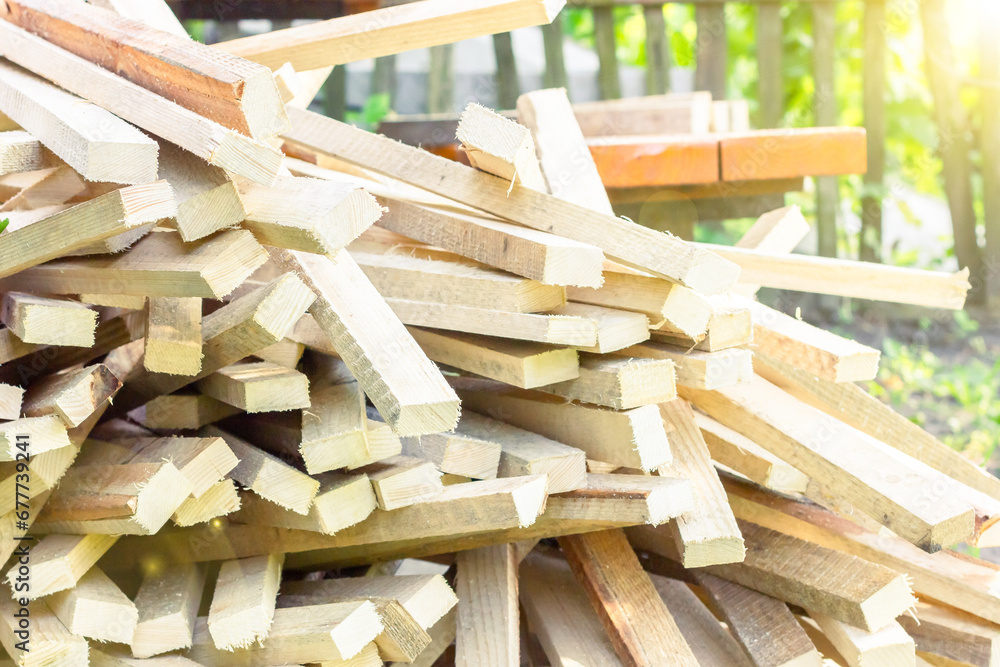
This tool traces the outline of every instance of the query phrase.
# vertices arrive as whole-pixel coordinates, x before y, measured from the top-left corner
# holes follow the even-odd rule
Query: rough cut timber
[[[494,442],[500,446],[501,452],[496,477],[513,477],[543,474],[547,476],[547,492],[552,494],[570,491],[586,486],[587,480],[585,455],[583,451],[548,438],[481,415],[466,408],[456,429],[458,435],[474,438],[482,442]]]
[[[546,313],[519,313],[448,304],[389,298],[385,301],[404,324],[488,336],[502,334],[504,338],[568,346],[590,347],[597,344],[598,334],[598,323],[594,318]]]
[[[585,317],[597,323],[597,344],[580,350],[600,354],[608,354],[648,340],[650,335],[648,318],[644,314],[600,306],[571,302],[550,312],[556,315],[563,315]]]
[[[547,193],[545,178],[541,171],[531,133],[527,128],[479,104],[470,103],[461,116],[456,135],[462,146],[471,165],[478,169],[495,175],[508,181],[512,187],[524,187]]]
[[[193,40],[181,37],[105,9],[68,0],[15,0],[0,10],[4,19],[179,105],[225,127],[262,141],[282,132],[288,127],[288,119],[271,72],[267,68],[211,48]]]
[[[378,290],[388,298],[451,304],[480,308],[487,307],[501,311],[530,313],[552,310],[566,303],[565,291],[559,286],[544,285],[535,281],[485,267],[458,261],[452,262],[401,255],[351,252],[352,256]]]
[[[80,426],[123,386],[121,382],[104,364],[96,364],[85,368],[49,376],[33,382],[26,393],[22,407],[23,414],[27,417],[38,417],[49,414],[56,414],[70,427]]]
[[[239,182],[239,191],[247,212],[243,227],[253,232],[260,242],[266,245],[321,254],[332,253],[344,247],[380,218],[382,209],[372,196],[359,187],[344,183],[280,175],[271,188],[242,178]]]
[[[509,184],[500,178],[350,126],[306,111],[291,109],[293,129],[284,136],[289,142],[350,162],[523,225],[600,247],[609,257],[680,283],[708,294],[731,287],[739,272],[733,264],[671,236],[525,188],[516,189],[508,194]]]
[[[948,478],[920,462],[901,455],[870,436],[836,420],[787,394],[760,377],[750,382],[711,392],[681,388],[681,394],[715,419],[739,432],[808,475],[833,497],[841,499],[920,547],[933,552],[969,537],[974,531],[974,513],[971,505],[959,497],[943,497],[927,504],[925,488],[936,483],[947,483]]]
[[[297,71],[305,71],[454,42],[469,38],[550,23],[564,4],[563,0],[482,0],[462,5],[460,9],[447,0],[431,0],[420,5],[387,7],[372,11],[304,26],[223,42],[216,47],[276,70],[289,61]]]
[[[167,437],[159,438],[151,437],[121,440],[117,442],[127,445],[133,453],[127,461],[131,463],[154,463],[164,461],[170,461],[190,483],[192,496],[199,497],[208,491],[218,482],[239,464],[239,460],[221,437]]]
[[[749,346],[753,340],[754,332],[750,308],[745,306],[728,294],[709,296],[712,309],[707,328],[703,338],[685,336],[677,333],[672,325],[666,324],[662,327],[651,331],[651,339],[689,348],[712,352],[743,346]]]
[[[95,242],[174,215],[176,210],[172,189],[166,181],[159,181],[154,183],[123,188],[70,208],[16,230],[5,232],[0,241],[0,277],[9,276]],[[78,287],[69,293],[100,290],[83,290]],[[32,291],[40,289],[37,285],[32,285]]]
[[[909,304],[934,308],[962,309],[970,287],[968,271],[964,270],[952,273],[930,271],[866,262],[792,254],[778,253],[709,244],[700,244],[704,249],[709,250],[739,265],[741,279],[768,287],[856,298]]]
[[[479,438],[455,432],[447,432],[403,439],[403,453],[408,456],[416,457],[432,462],[438,470],[443,473],[478,479],[496,479],[503,446],[495,440]],[[464,413],[463,420],[470,414]]]
[[[541,391],[558,395],[571,399],[621,410],[671,401],[677,397],[674,364],[670,360],[612,357],[580,353],[578,378],[539,387]]]
[[[571,380],[579,376],[579,371],[576,351],[569,348],[559,348],[533,343],[459,333],[411,327],[407,329],[429,358],[436,362],[525,389]]]
[[[328,660],[344,661],[356,655],[383,630],[374,604],[364,601],[283,608],[275,611],[268,637],[261,644],[233,651],[225,651],[215,648],[206,617],[199,617],[196,622],[192,647],[187,656],[198,664],[207,667],[265,667],[269,665],[299,663],[317,663]]]
[[[0,626],[0,642],[12,660],[11,664],[38,667],[47,663],[55,665],[79,665],[88,664],[88,643],[83,637],[73,635],[44,603],[32,603],[27,609],[31,622],[32,633],[26,650],[21,638],[15,634],[20,630],[16,613],[21,609],[17,601],[0,595],[0,613],[4,614]],[[36,656],[44,656],[46,660],[36,660]]]
[[[732,349],[709,352],[656,342],[646,342],[614,352],[619,356],[655,359],[667,359],[673,361],[676,371],[676,383],[679,387],[695,389],[718,389],[748,382],[753,377],[752,352],[747,349]]]
[[[622,532],[615,530],[560,538],[560,544],[574,574],[582,585],[623,664],[632,665],[676,665],[680,667],[694,667],[699,664],[676,624]]]
[[[0,321],[25,343],[82,347],[91,347],[94,343],[98,313],[84,305],[73,301],[40,297],[20,292],[6,292],[0,305]]]
[[[485,264],[550,285],[571,285],[597,288],[601,283],[601,269],[604,259],[603,252],[597,247],[494,219],[429,207],[407,202],[400,198],[378,197],[388,209],[379,220],[378,225],[433,246],[440,247]]]
[[[35,600],[76,586],[80,578],[119,540],[117,535],[47,535],[32,547],[32,577],[31,588],[24,592],[25,597]],[[13,590],[17,574],[17,567],[8,572],[6,579]]]
[[[0,177],[0,189],[16,184],[23,176],[24,184],[16,194],[8,199],[0,208],[0,212],[26,211],[44,207],[61,205],[85,193],[87,188],[80,176],[72,167],[62,165],[44,169],[28,174],[19,174]]]
[[[916,614],[919,621],[905,614],[898,619],[899,624],[916,641],[916,650],[964,665],[972,665],[976,667],[989,667],[995,664],[1000,656],[1000,628],[971,614],[949,607],[919,601],[916,606]]]
[[[21,415],[21,411],[24,393],[23,389],[17,386],[4,384],[0,384],[0,419],[5,420],[15,420]]]
[[[310,407],[308,378],[298,371],[267,362],[240,362],[218,370],[198,382],[199,391],[250,413],[284,411]]]
[[[711,129],[711,107],[713,103],[711,94],[706,91],[688,93],[673,93],[580,103],[573,105],[573,111],[585,136],[660,134],[707,134]]]
[[[46,604],[72,634],[98,640],[128,644],[132,641],[138,618],[138,613],[135,605],[101,569],[94,566],[82,577],[74,588],[56,593],[46,599]]]
[[[868,632],[831,618],[820,613],[810,612],[810,616],[834,646],[850,667],[862,667],[869,664],[909,664],[915,661],[915,647],[913,638],[905,632],[900,624],[894,621],[874,632]]]
[[[517,564],[513,544],[504,544],[459,552],[457,556],[456,593],[459,599],[457,619],[456,652],[456,667],[476,667],[484,665],[499,667],[520,667],[520,648]]]
[[[767,252],[784,253],[791,253],[806,236],[811,227],[802,214],[800,207],[794,205],[773,210],[759,217],[752,226],[736,243],[735,247],[756,249]],[[734,289],[734,292],[751,299],[755,296],[761,286],[741,281]]]
[[[314,386],[310,394],[310,408],[301,413],[298,449],[308,472],[312,474],[344,467],[353,467],[364,465],[372,454],[368,437],[364,394],[357,382],[351,382],[327,386]]]
[[[0,55],[111,112],[125,120],[186,150],[216,166],[268,185],[274,181],[281,166],[281,155],[278,151],[195,113],[12,24],[5,21],[0,24]]]
[[[600,522],[627,522],[632,524],[658,526],[672,519],[677,519],[694,508],[690,482],[686,479],[670,477],[624,474],[588,473],[585,486],[559,496],[551,496],[547,502],[546,515],[548,519],[585,520]],[[585,499],[586,503],[576,503],[572,501]]]
[[[217,580],[207,620],[208,629],[216,648],[229,651],[239,648],[246,648],[264,641],[268,636],[275,610],[276,599],[280,583],[284,554],[271,555],[223,562]]]
[[[67,447],[71,444],[67,432],[65,423],[58,415],[51,414],[40,417],[18,419],[0,424],[0,461],[16,461],[20,452],[23,457],[24,443],[17,438],[27,436],[29,453],[32,456]]]
[[[720,180],[719,159],[719,142],[717,137],[667,136],[647,136],[631,136],[588,138],[588,148],[599,173],[603,185],[608,188],[641,187],[660,187],[712,183]]]
[[[212,166],[199,157],[168,142],[159,142],[159,177],[168,181],[173,186],[177,202],[177,212],[174,223],[185,243],[200,239],[215,232],[239,224],[246,216],[246,210],[236,185],[221,168]]]
[[[43,168],[45,161],[45,156],[42,144],[28,132],[21,130],[0,131],[0,175],[37,170]]]
[[[429,361],[350,256],[343,250],[327,257],[287,250],[272,249],[272,257],[283,270],[297,272],[317,297],[310,311],[369,398],[398,435],[416,435],[439,432],[453,428],[458,419],[459,401],[434,364]]]
[[[820,654],[785,603],[740,585],[695,569],[692,573],[697,584],[705,591],[709,604],[725,622],[755,667],[819,667],[821,660]]]
[[[135,597],[135,605],[138,611],[138,620],[130,647],[135,658],[147,658],[170,651],[190,647],[195,621],[205,582],[205,571],[202,566],[190,564],[179,564],[145,575]]]
[[[362,467],[357,472],[366,474],[370,480],[376,496],[379,507],[384,510],[393,510],[429,500],[440,494],[443,489],[440,473],[431,462],[408,456],[396,456]]]
[[[565,89],[548,89],[522,94],[517,99],[518,121],[531,130],[542,172],[545,178],[548,192],[557,197],[606,214],[614,213],[593,159],[588,157],[586,141],[574,114]]]
[[[149,297],[146,309],[146,331],[143,361],[145,368],[150,371],[178,375],[196,375],[201,371],[202,357],[202,328],[201,324],[202,308],[202,299],[197,297],[172,298],[168,297]]]
[[[267,254],[248,231],[236,229],[190,244],[184,244],[176,232],[166,231],[151,234],[137,243],[130,252],[115,256],[62,259],[20,273],[4,280],[1,284],[21,285],[34,284],[34,289],[58,293],[115,289],[128,293],[150,296],[219,298],[228,294],[267,259]]]
[[[239,413],[239,409],[198,393],[179,393],[158,397],[130,413],[129,417],[141,425],[152,430],[166,430],[183,429],[196,430],[206,425]]]
[[[848,174],[864,174],[867,170],[866,129],[851,127],[819,127],[753,131],[722,135],[719,142],[721,180],[734,181]]]
[[[0,110],[14,118],[25,130],[82,175],[86,180],[130,184],[145,184],[156,180],[158,147],[156,143],[137,129],[99,106],[90,103],[14,65],[0,62]]]
[[[625,411],[617,411],[587,404],[567,402],[561,398],[538,392],[532,392],[483,383],[462,383],[457,389],[466,408],[559,441],[582,450],[591,458],[649,471],[670,462],[671,458],[666,432],[656,406],[645,406]]]

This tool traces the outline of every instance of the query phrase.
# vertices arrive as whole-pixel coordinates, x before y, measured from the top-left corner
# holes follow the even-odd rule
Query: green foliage
[[[6,229],[9,224],[9,219],[4,218],[6,219],[0,220],[0,232],[2,232]]]
[[[360,111],[354,111],[348,110],[346,113],[346,121],[361,128],[372,131],[376,128],[379,123],[390,112],[390,96],[387,92],[369,96],[364,105]]]

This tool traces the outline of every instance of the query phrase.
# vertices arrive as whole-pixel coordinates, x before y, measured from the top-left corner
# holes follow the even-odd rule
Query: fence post
[[[971,169],[969,161],[969,144],[965,136],[966,126],[965,113],[960,101],[956,62],[950,38],[944,0],[922,0],[920,7],[923,30],[927,72],[934,103],[939,136],[939,151],[943,165],[944,185],[952,218],[955,241],[955,253],[960,265],[970,269],[972,286],[969,296],[969,301],[980,301],[982,296],[982,259],[977,242],[975,229],[976,223],[971,182]]]
[[[886,36],[883,29],[885,18],[885,5],[883,0],[868,0],[865,6],[864,27],[864,119],[867,135],[868,168],[863,180],[865,187],[870,192],[874,189],[878,194],[868,194],[862,198],[861,230],[859,248],[860,260],[881,262],[882,236],[882,197],[880,193],[883,187],[885,160],[886,125],[884,97],[886,81],[885,76],[886,71],[885,58]]]
[[[783,27],[780,12],[780,2],[765,1],[757,5],[757,28],[756,32],[758,71],[759,126],[763,128],[774,128],[780,126],[784,113],[784,98],[782,65],[783,53]]]
[[[520,92],[517,72],[517,68],[513,49],[511,32],[493,34],[493,41],[496,63],[497,103],[499,109],[514,109]]]
[[[665,94],[670,89],[670,48],[664,16],[664,5],[645,5],[643,9],[646,34],[646,95]]]
[[[441,113],[453,111],[453,91],[452,44],[431,47],[427,87],[427,113]]]
[[[983,189],[984,193],[985,253],[986,258],[984,275],[987,299],[991,305],[1000,305],[1000,165],[996,162],[1000,154],[1000,42],[997,31],[1000,26],[1000,5],[993,2],[986,4],[981,17],[980,48],[980,75],[983,80],[980,99],[982,120],[980,140],[981,144]]]
[[[375,95],[382,94],[387,94],[389,97],[389,105],[391,109],[396,86],[396,55],[389,55],[381,57],[375,59],[375,63],[372,75],[371,93]]]
[[[599,60],[599,70],[598,75],[599,91],[601,99],[616,99],[621,97],[619,74],[616,52],[613,7],[609,5],[593,7],[593,13],[595,32],[595,46]]]
[[[726,90],[728,46],[725,18],[725,4],[696,4],[695,9],[697,32],[695,86],[697,90],[712,92],[713,100],[726,100]]]
[[[835,33],[835,4],[831,1],[823,0],[813,3],[813,38],[814,42],[813,65],[815,85],[814,102],[815,121],[817,126],[831,126],[837,123],[837,112],[834,85]],[[837,251],[837,238],[836,217],[838,197],[838,178],[833,176],[816,178],[818,250],[819,256],[836,257]]]
[[[543,85],[547,88],[568,88],[568,80],[564,56],[563,41],[562,13],[559,13],[550,24],[542,26],[545,60],[545,70],[543,74]]]

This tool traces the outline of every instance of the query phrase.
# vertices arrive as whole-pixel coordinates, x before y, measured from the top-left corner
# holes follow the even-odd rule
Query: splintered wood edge
[[[740,537],[727,536],[705,540],[683,543],[682,554],[682,560],[684,568],[694,568],[735,563],[741,563],[745,560],[746,552],[744,540]]]
[[[533,524],[544,509],[547,492],[547,475],[542,475],[537,479],[529,482],[511,491],[511,495],[518,515],[519,527],[526,527]]]
[[[915,609],[916,601],[909,584],[903,575],[899,575],[869,597],[860,603],[860,608],[865,621],[869,625],[865,629],[872,632],[884,627],[896,618],[907,611]]]

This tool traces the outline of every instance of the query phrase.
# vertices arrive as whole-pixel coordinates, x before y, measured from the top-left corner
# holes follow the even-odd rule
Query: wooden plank
[[[738,303],[748,305],[753,317],[753,342],[754,352],[774,358],[806,371],[824,380],[840,383],[874,380],[877,373],[880,351],[814,326],[759,303],[740,299]]]
[[[800,255],[791,255],[711,245],[706,247],[741,266],[741,280],[776,288],[925,306],[935,308],[962,309],[969,288],[968,275],[966,269],[952,274],[846,260]]]
[[[545,194],[522,188],[507,194],[507,184],[502,179],[421,151],[303,111],[292,110],[293,130],[285,136],[291,143],[331,155],[464,203],[524,225],[601,247],[609,256],[710,294],[730,286],[736,279],[735,267],[719,261],[711,254],[693,250],[686,243],[627,222],[565,202]]]
[[[74,588],[56,593],[46,599],[46,604],[72,634],[97,640],[130,644],[133,638],[138,618],[137,607],[100,568],[94,566],[79,580]]]
[[[598,533],[571,536],[560,538],[560,544],[574,574],[585,590],[620,659],[627,665],[699,665],[672,617],[621,531],[610,530]]]
[[[251,413],[283,411],[310,407],[308,378],[298,371],[267,362],[243,362],[227,366],[198,381],[198,389],[207,395]]]
[[[9,4],[0,13],[6,20],[48,40],[55,44],[185,108],[225,127],[262,141],[287,129],[288,123],[283,104],[270,71],[266,68],[196,42],[102,8],[86,6],[64,0],[18,0]]]
[[[0,384],[0,419],[7,420],[14,420],[20,417],[24,393],[23,389],[16,386],[4,384]]]
[[[296,368],[301,360],[305,351],[305,346],[287,338],[286,338],[257,352],[254,356],[264,361],[268,361],[292,369]]]
[[[603,213],[614,214],[593,158],[588,158],[589,151],[565,90],[561,88],[530,92],[520,96],[517,101],[518,120],[530,129],[538,152],[538,158],[549,192],[557,197]],[[587,285],[594,288],[600,285]]]
[[[233,435],[213,426],[207,426],[200,433],[213,437],[221,437],[232,450],[240,461],[239,465],[229,473],[230,477],[262,497],[301,515],[306,515],[319,489],[321,483],[274,456]]]
[[[41,531],[75,534],[122,534],[145,535],[155,534],[165,523],[191,492],[191,485],[172,463],[138,463],[134,464],[82,466],[69,469],[36,521],[35,528]]]
[[[21,292],[8,292],[3,295],[3,300],[0,306],[0,320],[13,333],[26,343],[83,347],[91,347],[94,343],[98,313],[84,305],[74,301],[39,297]]]
[[[916,650],[959,663],[987,667],[996,661],[1000,649],[998,629],[996,625],[954,608],[917,601],[916,614],[919,622],[905,613],[897,621],[915,641]]]
[[[388,458],[358,469],[358,472],[366,474],[370,479],[379,507],[384,510],[393,510],[430,500],[440,494],[443,489],[441,482],[441,475],[431,462],[408,456],[401,455]]]
[[[720,167],[722,180],[735,181],[849,174],[863,174],[867,169],[866,137],[864,128],[842,127],[818,127],[814,128],[792,128],[735,133],[720,137]]]
[[[164,181],[149,184],[124,188],[71,208],[16,230],[5,232],[0,242],[0,276],[8,276],[92,243],[172,215],[176,210],[170,186]],[[83,291],[78,288],[72,293]]]
[[[701,665],[717,665],[721,667],[748,667],[749,663],[735,639],[698,597],[684,582],[650,573],[650,578],[668,610],[676,622],[681,634]]]
[[[380,226],[421,241],[430,245],[441,247],[479,262],[550,285],[577,285],[587,287],[599,286],[603,253],[596,247],[535,230],[519,227],[502,221],[421,206],[398,199],[380,197],[380,201],[389,209],[378,222]]]
[[[110,72],[8,22],[4,22],[0,27],[4,37],[0,52],[6,58],[71,92],[85,97],[95,104],[131,123],[201,157],[213,165],[266,184],[273,182],[281,163],[281,154],[272,148],[216,123]]]
[[[520,569],[520,600],[530,627],[537,636],[551,664],[555,667],[568,667],[574,664],[586,664],[595,667],[616,667],[621,664],[593,608],[564,560],[532,552],[522,563]]]
[[[585,317],[597,323],[597,341],[595,345],[578,348],[582,351],[603,354],[616,352],[647,340],[649,336],[649,320],[644,314],[589,304],[570,302],[550,312],[554,314]]]
[[[915,648],[914,641],[896,621],[892,621],[884,627],[874,632],[868,632],[816,612],[810,612],[810,616],[821,629],[850,667],[859,667],[865,664],[879,663],[885,664],[914,662],[915,657]]]
[[[989,587],[994,580],[1000,580],[996,571],[991,565],[946,551],[935,554],[928,554],[899,537],[873,533],[816,505],[802,503],[754,489],[728,478],[725,483],[734,513],[739,517],[802,539],[888,567],[907,576],[916,593],[971,612],[995,623],[1000,621],[1000,598]]]
[[[117,442],[128,445],[134,453],[127,461],[131,463],[153,463],[163,461],[170,461],[190,483],[192,496],[199,497],[208,491],[238,465],[240,461],[221,437],[167,437],[159,438],[152,437],[122,440]]]
[[[698,570],[692,572],[695,580],[708,596],[708,603],[725,622],[754,666],[791,667],[818,667],[821,662],[820,654],[785,603],[740,585]]]
[[[393,254],[379,254],[351,251],[350,255],[358,264],[375,287],[387,298],[445,303],[470,307],[482,307],[487,304],[493,309],[511,312],[539,312],[552,310],[565,304],[565,292],[561,286],[548,285],[493,269],[461,262]]]
[[[690,479],[694,500],[693,507],[668,525],[661,528],[638,527],[628,529],[627,533],[635,545],[661,553],[666,547],[664,543],[671,542],[685,568],[743,561],[746,550],[743,537],[725,497],[725,492],[711,463],[708,449],[694,420],[693,412],[688,404],[680,399],[660,405],[659,409],[665,421],[673,426],[671,441],[673,461],[669,466],[661,466],[658,471],[662,475]]]
[[[651,276],[618,270],[614,266],[615,270],[604,271],[604,284],[598,289],[567,287],[567,297],[575,302],[618,308],[646,314],[652,323],[664,322],[678,332],[693,338],[703,336],[707,329],[712,309],[711,304],[706,297],[692,289]]]
[[[465,667],[477,666],[516,667],[520,665],[519,620],[517,564],[512,544],[505,544],[460,552],[457,556],[456,592],[459,600],[457,617],[456,664]]]
[[[629,347],[614,353],[620,356],[670,360],[675,364],[677,386],[692,389],[717,389],[744,384],[752,379],[752,352],[746,349],[731,349],[708,352],[650,341]]]
[[[6,578],[12,589],[31,600],[36,600],[54,593],[75,587],[80,579],[114,544],[119,538],[115,535],[47,535],[31,548],[31,585],[27,590],[21,591],[16,588],[18,571],[16,567],[8,571]]]
[[[31,456],[70,446],[70,442],[65,423],[58,415],[50,414],[44,416],[18,419],[0,424],[0,461],[15,461],[24,456],[25,444],[24,438],[27,437],[27,447]]]
[[[796,494],[805,494],[810,479],[798,470],[746,437],[736,431],[701,413],[696,413],[695,418],[710,452],[712,460],[735,471],[766,488],[783,493]]]
[[[893,450],[870,436],[825,415],[821,412],[787,394],[765,380],[755,377],[753,381],[711,392],[682,388],[681,394],[717,420],[748,437],[817,481],[830,495],[851,503],[860,511],[890,527],[895,533],[932,552],[968,537],[974,530],[967,500],[942,498],[931,504],[917,500],[924,495],[924,484],[933,484],[932,478],[947,483],[947,478],[931,468],[905,456],[892,454]],[[824,434],[820,440],[814,434],[804,438],[804,427],[811,433],[822,427]],[[895,470],[897,475],[884,475],[886,470]],[[915,480],[912,488],[903,478]],[[864,455],[852,454],[852,450],[865,451]],[[890,514],[883,509],[888,506],[895,508]]]
[[[4,279],[0,285],[14,289],[24,288],[58,294],[118,291],[127,294],[147,296],[220,298],[230,293],[267,260],[267,254],[249,231],[236,229],[189,244],[184,244],[177,233],[167,231],[150,234],[137,243],[130,252],[114,256],[100,256],[56,260],[21,272]]]
[[[466,409],[456,429],[456,434],[500,444],[501,452],[496,477],[513,477],[545,474],[547,478],[547,492],[560,493],[584,487],[587,482],[585,456],[582,451],[539,435],[481,415]]]
[[[175,525],[180,527],[191,526],[231,514],[240,509],[241,501],[234,481],[230,479],[224,479],[215,483],[204,493],[200,497],[191,496],[185,500],[171,516],[171,520]]]
[[[315,531],[329,536],[365,520],[378,506],[371,482],[367,475],[332,472],[319,475],[320,488],[305,517],[252,494],[244,493],[239,513],[231,519],[241,523]]]
[[[310,310],[368,396],[398,435],[416,435],[452,429],[458,418],[458,400],[436,368],[427,358],[389,309],[359,268],[344,250],[325,259],[296,251],[274,249],[271,255],[279,267],[298,273],[318,297]]]
[[[81,302],[86,304],[114,308],[120,308],[124,310],[145,310],[146,306],[146,298],[141,296],[99,293],[81,293],[78,297]]]
[[[102,363],[73,371],[52,375],[32,383],[25,395],[21,409],[25,417],[39,417],[51,414],[58,415],[70,427],[80,426],[97,411],[107,401],[112,398],[122,385],[121,381]]]
[[[62,204],[83,194],[87,189],[82,179],[73,168],[63,165],[40,170],[31,174],[31,182],[23,186],[18,193],[9,199],[0,207],[0,211],[5,212],[34,209]],[[0,178],[0,187],[7,187],[15,177],[27,176],[27,174],[14,174]]]
[[[689,480],[680,478],[643,475],[588,473],[585,486],[560,496],[550,497],[546,515],[551,519],[564,519],[619,522],[624,521],[638,525],[658,526],[672,519],[678,519],[695,508]],[[587,503],[573,503],[578,499],[586,499]]]
[[[543,345],[468,334],[442,332],[429,329],[412,328],[407,329],[430,359],[459,369],[526,389],[560,382],[578,377],[577,352],[568,348],[555,348]]]
[[[226,561],[222,563],[212,598],[207,621],[208,631],[216,648],[227,651],[247,648],[263,642],[268,636],[274,614],[284,558],[284,554],[273,554],[268,556]]]
[[[42,143],[28,132],[21,130],[0,131],[0,174],[5,174],[31,171],[43,168],[46,160]]]
[[[122,183],[133,185],[156,181],[157,143],[113,114],[70,93],[12,64],[5,63],[0,66],[0,110],[12,117],[34,137],[88,180]]]
[[[196,622],[192,646],[187,656],[198,664],[207,667],[263,667],[276,664],[320,662],[326,660],[346,660],[357,654],[383,630],[374,604],[365,601],[283,608],[276,610],[267,639],[261,644],[234,651],[225,651],[215,648],[206,617],[199,617]]]
[[[512,187],[524,187],[543,192],[547,191],[545,179],[542,174],[532,134],[527,128],[479,104],[470,103],[462,113],[456,135],[471,165],[480,170],[497,176],[509,182]],[[512,106],[517,98],[516,94],[510,101]]]
[[[202,299],[197,297],[170,298],[166,297],[149,297],[146,312],[146,333],[143,360],[145,368],[150,371],[170,374],[194,376],[201,372],[202,356]]]
[[[318,23],[308,27],[302,26],[225,42],[215,47],[275,69],[290,61],[297,71],[309,70],[352,62],[363,59],[394,54],[402,51],[450,43],[478,36],[549,23],[563,5],[562,0],[480,0],[457,11],[454,5],[446,0],[434,0],[413,6],[399,5]]]
[[[403,453],[408,456],[415,457],[429,461],[441,472],[478,479],[496,479],[503,446],[495,440],[479,438],[454,432],[443,433],[423,435],[416,438],[408,438],[403,441]]]
[[[374,223],[381,216],[381,208],[372,196],[357,186],[337,182],[280,175],[271,187],[243,179],[238,179],[239,192],[247,212],[243,227],[253,232],[260,242],[266,245],[321,254],[332,253],[344,247]]]
[[[578,378],[539,387],[541,391],[558,395],[573,400],[624,410],[673,400],[677,396],[673,361],[667,360],[600,356],[582,353],[579,360]]]
[[[557,345],[589,347],[597,344],[598,323],[594,318],[564,314],[540,313],[519,313],[449,304],[389,298],[385,301],[403,324],[488,336],[502,334],[504,338]],[[297,328],[295,335],[302,337],[314,332],[307,332],[304,324],[301,331]],[[317,341],[314,336],[309,339],[312,344],[320,343],[322,351],[329,343]]]
[[[169,182],[174,190],[177,201],[177,211],[174,222],[184,242],[191,242],[242,222],[246,216],[246,209],[236,185],[221,168],[212,166],[196,155],[166,142],[159,142],[159,177]]]
[[[135,599],[135,605],[139,612],[137,625],[130,646],[133,655],[137,658],[147,658],[174,650],[190,648],[195,620],[205,584],[205,572],[203,567],[190,564],[179,564],[144,576]]]
[[[645,406],[624,411],[616,411],[596,406],[578,403],[569,403],[560,398],[538,392],[532,392],[483,383],[456,383],[456,388],[466,408],[583,450],[588,457],[649,471],[670,462],[670,449],[658,409],[654,406]]]
[[[588,140],[588,147],[604,186],[611,188],[654,187],[711,183],[720,180],[719,149],[718,137],[654,136],[619,136],[592,138]]]
[[[0,623],[0,641],[15,665],[27,665],[35,662],[30,653],[43,654],[54,664],[86,664],[88,660],[88,645],[85,639],[72,634],[45,604],[37,603],[26,606],[31,622],[31,636],[28,645],[22,643],[22,636],[15,633],[21,632],[16,614],[21,608],[16,600],[3,596],[3,600],[0,604],[3,619]]]
[[[238,413],[239,409],[201,394],[180,393],[158,397],[129,413],[129,417],[145,427],[154,430],[194,430]]]

